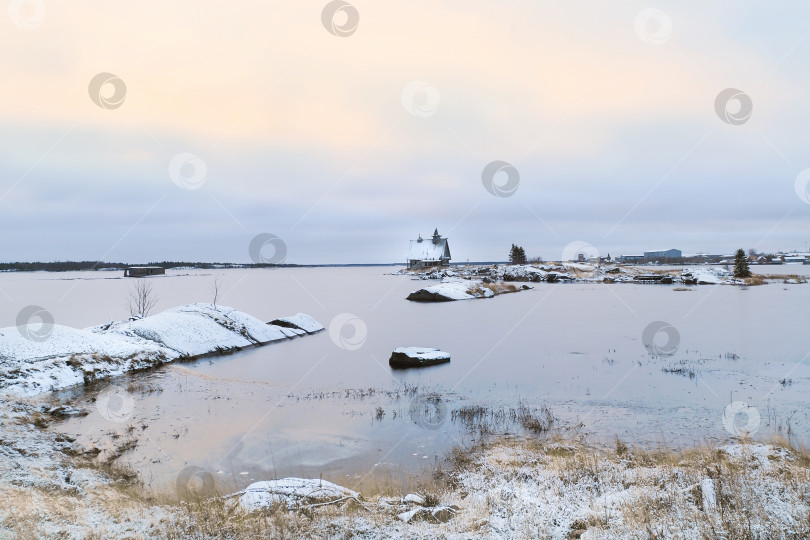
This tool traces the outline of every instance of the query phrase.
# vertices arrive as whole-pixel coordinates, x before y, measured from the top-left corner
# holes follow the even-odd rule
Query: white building
[[[451,258],[448,242],[446,238],[441,237],[436,228],[431,239],[423,239],[420,234],[416,240],[411,240],[407,261],[409,268],[418,268],[432,266],[448,266]]]

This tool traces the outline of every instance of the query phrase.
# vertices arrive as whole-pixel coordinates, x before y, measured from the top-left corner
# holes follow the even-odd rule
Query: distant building
[[[441,237],[436,229],[431,239],[423,239],[420,234],[417,239],[410,241],[410,248],[407,258],[408,268],[419,268],[431,266],[448,266],[451,258],[448,242],[446,238]]]
[[[142,266],[140,267],[129,267],[125,268],[124,273],[124,277],[140,277],[156,275],[165,275],[165,269],[161,267],[155,266]]]
[[[682,254],[681,250],[675,249],[667,249],[669,250],[649,251],[645,251],[643,255],[644,259],[648,259],[652,260],[659,259],[677,259],[682,258]]]
[[[624,262],[636,262],[640,261],[644,259],[644,255],[623,255],[618,257],[618,260]]]

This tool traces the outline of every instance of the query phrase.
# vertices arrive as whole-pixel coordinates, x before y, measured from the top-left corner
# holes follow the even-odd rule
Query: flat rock
[[[399,368],[412,367],[421,367],[445,363],[449,362],[451,358],[450,354],[435,348],[421,347],[398,347],[393,352],[388,363],[393,367]]]

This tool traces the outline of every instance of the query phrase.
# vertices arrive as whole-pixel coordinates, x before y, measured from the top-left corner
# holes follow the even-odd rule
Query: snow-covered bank
[[[32,395],[88,382],[180,359],[187,359],[280,341],[320,331],[324,328],[308,315],[300,314],[266,323],[252,316],[228,307],[209,304],[190,304],[170,309],[158,314],[141,319],[109,323],[81,330],[55,324],[46,339],[31,339],[24,328],[11,327],[0,329],[0,390],[19,395]]]

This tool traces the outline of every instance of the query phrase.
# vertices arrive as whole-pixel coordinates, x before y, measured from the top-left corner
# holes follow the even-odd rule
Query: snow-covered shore
[[[546,282],[550,283],[567,282],[596,283],[651,283],[697,285],[744,285],[752,281],[734,278],[731,272],[720,266],[691,266],[680,269],[663,270],[652,266],[636,266],[606,263],[599,265],[584,263],[566,262],[568,263],[536,263],[517,265],[500,264],[484,266],[474,265],[419,269],[414,270],[404,269],[397,272],[422,280],[441,280],[440,286],[430,286],[420,290],[441,294],[451,299],[466,299],[491,296],[484,291],[479,295],[470,294],[467,289],[474,289],[506,282]],[[781,278],[786,283],[805,283],[803,279],[788,280],[788,275]],[[754,276],[755,285],[766,281],[760,276]],[[469,285],[470,280],[476,285]],[[464,280],[468,283],[465,289]]]
[[[359,492],[319,479],[284,479],[256,483],[239,492],[206,498],[190,504],[140,494],[136,486],[92,467],[72,455],[70,439],[29,424],[41,407],[22,398],[14,406],[0,410],[0,430],[3,440],[0,463],[0,538],[216,538],[295,537],[457,539],[480,537],[497,539],[530,538],[633,539],[645,537],[690,539],[768,537],[805,538],[810,530],[808,454],[780,444],[738,441],[677,453],[664,450],[647,453],[617,443],[616,448],[591,448],[578,440],[509,438],[451,456],[444,473],[423,483],[429,490],[394,496]]]
[[[289,339],[323,330],[319,323],[303,313],[266,323],[252,316],[228,307],[209,304],[190,304],[173,308],[142,319],[108,323],[85,329],[54,325],[45,339],[32,339],[25,328],[10,327],[0,329],[0,391],[28,396],[81,384],[180,359],[191,359]]]

